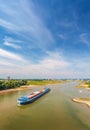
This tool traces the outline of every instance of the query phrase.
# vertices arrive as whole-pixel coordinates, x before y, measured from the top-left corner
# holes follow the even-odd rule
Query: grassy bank
[[[50,84],[59,84],[67,81],[61,80],[11,80],[5,81],[7,80],[2,80],[0,83],[1,91],[0,89],[0,94],[3,94],[12,92],[21,90],[33,88],[31,87],[35,86],[42,86]]]
[[[57,84],[65,82],[62,80],[29,80],[28,82],[27,80],[27,85],[42,85],[53,84]]]
[[[77,85],[79,86],[75,86],[78,88],[90,88],[90,81],[85,81],[87,80],[83,81],[79,81],[81,82]]]
[[[83,80],[78,82],[81,82],[78,84],[79,85],[75,87],[80,88],[90,89],[90,80]],[[87,105],[90,106],[90,98],[85,98],[81,97],[83,98],[74,98],[73,101],[78,103],[82,103]]]

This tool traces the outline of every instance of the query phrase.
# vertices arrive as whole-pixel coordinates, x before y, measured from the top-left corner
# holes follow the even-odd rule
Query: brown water
[[[47,86],[51,88],[51,91],[40,98],[36,101],[31,104],[27,105],[21,107],[17,106],[17,99],[21,96],[25,94],[29,93],[38,89],[40,89],[40,87],[38,88],[33,88],[33,90],[25,90],[11,93],[3,95],[0,95],[0,130],[90,130],[90,108],[83,104],[79,104],[72,101],[71,99],[74,97],[90,97],[90,91],[82,89],[83,93],[79,93],[79,89],[76,89],[74,86],[78,83],[65,83],[67,84],[53,85],[52,85]]]

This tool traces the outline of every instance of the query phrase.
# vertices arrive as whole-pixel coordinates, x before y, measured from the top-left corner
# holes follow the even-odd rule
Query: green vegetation
[[[54,84],[65,82],[64,80],[44,80],[46,79],[42,80],[37,80],[39,79],[33,80],[34,79],[30,80],[29,79],[23,80],[13,80],[9,79],[11,80],[0,80],[0,90],[4,90],[8,89],[15,88],[26,85],[41,85]]]
[[[90,98],[79,98],[79,100],[84,101],[89,101],[90,103]]]
[[[75,87],[80,88],[90,88],[90,80],[84,80],[80,81],[80,82],[78,86]]]
[[[27,81],[25,80],[0,80],[0,90],[2,90],[14,88],[20,87],[20,86],[28,84],[27,83]]]
[[[60,80],[28,80],[27,83],[27,85],[40,85],[53,84],[62,83],[62,81]]]
[[[85,83],[87,84],[90,89],[90,81],[86,81]]]

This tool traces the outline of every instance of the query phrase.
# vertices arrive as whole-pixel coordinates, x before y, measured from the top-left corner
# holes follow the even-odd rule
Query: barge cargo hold
[[[33,102],[40,97],[46,93],[50,91],[50,88],[45,88],[45,89],[38,91],[33,92],[30,94],[20,97],[17,101],[18,105],[23,105],[28,104]]]

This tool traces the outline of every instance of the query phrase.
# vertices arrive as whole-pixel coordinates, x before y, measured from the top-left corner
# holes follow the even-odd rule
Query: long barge
[[[28,104],[33,102],[43,95],[50,91],[50,88],[45,88],[45,89],[38,91],[32,92],[31,94],[25,95],[19,98],[18,98],[17,102],[19,105],[23,105]]]

